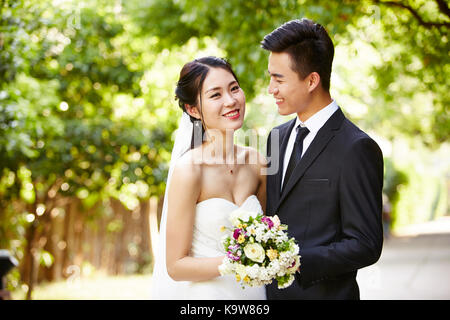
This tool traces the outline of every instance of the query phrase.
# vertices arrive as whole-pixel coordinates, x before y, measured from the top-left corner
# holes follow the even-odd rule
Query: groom
[[[266,36],[261,44],[264,49],[270,51],[268,66],[270,81],[268,92],[274,96],[280,115],[296,114],[295,118],[273,129],[268,138],[268,158],[279,162],[280,166],[276,174],[267,176],[267,215],[278,215],[283,223],[287,224],[290,236],[294,236],[300,247],[301,263],[300,272],[296,274],[296,280],[289,288],[278,290],[275,284],[267,286],[267,299],[359,299],[359,289],[356,280],[357,270],[375,263],[380,257],[383,241],[381,214],[382,210],[383,158],[378,145],[365,133],[347,119],[338,105],[330,96],[329,89],[334,47],[332,41],[323,27],[307,19],[288,21]],[[272,147],[271,134],[280,138]],[[273,134],[276,129],[278,135]]]

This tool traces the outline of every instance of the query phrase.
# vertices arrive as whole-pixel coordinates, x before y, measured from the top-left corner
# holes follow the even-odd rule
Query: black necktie
[[[302,153],[303,147],[303,141],[309,132],[308,128],[297,125],[296,130],[297,132],[293,150],[290,158],[284,179],[283,184],[283,190],[286,185],[293,171],[296,166],[300,161]]]

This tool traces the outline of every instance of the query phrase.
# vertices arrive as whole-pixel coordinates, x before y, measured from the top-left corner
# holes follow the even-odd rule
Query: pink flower
[[[267,216],[263,216],[261,220],[262,222],[267,224],[269,229],[271,229],[274,225],[273,221],[268,217]]]
[[[240,234],[242,233],[242,229],[237,228],[237,230],[236,228],[233,233],[233,237],[236,241],[238,239]]]

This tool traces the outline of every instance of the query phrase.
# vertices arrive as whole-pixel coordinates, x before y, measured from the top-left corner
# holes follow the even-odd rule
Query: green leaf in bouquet
[[[289,241],[287,242],[283,242],[280,244],[278,244],[278,250],[281,251],[288,251],[290,247],[290,243]]]
[[[263,246],[266,248],[268,248],[272,247],[272,248],[277,246],[276,242],[272,239],[269,239]]]
[[[286,274],[282,276],[276,278],[278,283],[278,286],[282,286],[288,282],[290,278],[290,275],[288,274]]]
[[[230,237],[227,237],[223,244],[224,246],[224,250],[227,251],[228,251],[228,247],[231,245],[231,241]]]

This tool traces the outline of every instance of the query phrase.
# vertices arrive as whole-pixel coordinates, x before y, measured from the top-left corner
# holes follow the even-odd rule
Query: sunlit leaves
[[[267,53],[258,46],[264,36],[286,21],[308,17],[324,25],[331,35],[336,46],[346,43],[354,50],[361,50],[360,46],[372,46],[375,53],[375,60],[369,61],[369,57],[359,53],[357,60],[362,60],[366,71],[364,76],[370,78],[365,89],[360,82],[348,81],[346,75],[363,65],[350,56],[346,60],[335,61],[334,68],[341,80],[338,96],[344,96],[343,100],[368,107],[370,111],[363,116],[370,128],[379,128],[393,120],[391,127],[392,134],[420,135],[428,146],[433,148],[448,139],[450,124],[449,114],[445,107],[450,103],[448,93],[450,60],[449,56],[448,27],[433,27],[422,22],[430,21],[443,24],[450,18],[440,11],[435,2],[409,1],[408,6],[418,12],[420,20],[407,9],[393,2],[373,1],[347,1],[343,2],[323,1],[245,1],[231,0],[226,2],[191,0],[187,1],[127,1],[126,9],[131,12],[140,11],[137,22],[143,31],[158,37],[156,49],[174,48],[186,43],[192,38],[212,37],[217,39],[219,47],[225,50],[227,58],[231,61],[249,100],[264,89],[267,64]],[[397,112],[399,105],[406,104],[420,110],[423,96],[430,97],[423,109],[432,109],[432,113],[419,111],[416,118],[428,115],[425,124],[409,116],[417,111]]]
[[[28,1],[12,1],[2,2],[1,38],[2,57],[17,56],[19,60],[13,60],[2,65],[5,69],[0,87],[0,164],[3,171],[1,188],[5,192],[9,190],[8,196],[15,197],[10,182],[19,183],[10,177],[20,168],[26,168],[30,174],[25,181],[21,175],[17,197],[31,203],[39,196],[45,197],[45,193],[56,181],[60,181],[59,195],[66,197],[79,197],[88,207],[105,197],[113,196],[119,198],[122,192],[129,194],[127,185],[139,185],[139,192],[132,193],[136,200],[148,197],[151,193],[162,194],[167,167],[158,163],[168,161],[169,154],[155,152],[155,147],[170,149],[171,141],[166,131],[158,126],[165,125],[172,111],[168,110],[165,118],[152,122],[154,111],[163,109],[149,108],[147,96],[142,96],[141,87],[153,87],[155,82],[143,83],[142,76],[146,66],[136,62],[147,55],[144,45],[139,53],[132,50],[131,45],[144,44],[144,39],[130,41],[124,32],[131,18],[122,14],[120,5],[101,0],[94,2],[76,2],[66,1],[59,6],[53,6],[49,0],[38,5]],[[162,97],[169,100],[170,87],[158,86],[167,93]],[[32,185],[40,185],[38,193]]]

